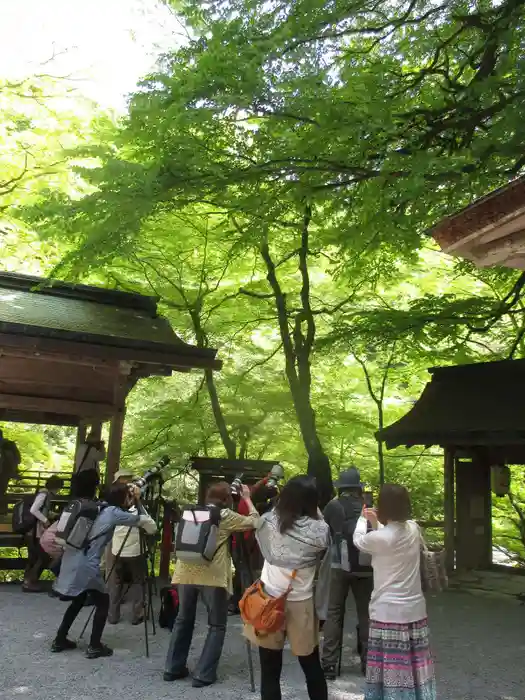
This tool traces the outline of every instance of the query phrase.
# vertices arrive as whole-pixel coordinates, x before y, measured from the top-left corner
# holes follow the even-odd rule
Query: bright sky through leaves
[[[55,75],[69,75],[75,78],[74,85],[84,94],[104,106],[122,111],[125,107],[125,95],[133,90],[137,82],[153,65],[159,53],[180,43],[181,27],[168,9],[156,0],[90,0],[89,4],[72,0],[19,0],[15,3],[0,0],[0,63],[2,76],[8,78],[24,76],[43,72]],[[54,55],[54,59],[43,66]]]

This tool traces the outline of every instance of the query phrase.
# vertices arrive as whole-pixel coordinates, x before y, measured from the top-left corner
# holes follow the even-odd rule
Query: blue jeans
[[[194,630],[198,600],[200,596],[208,612],[208,634],[198,663],[193,674],[194,678],[208,684],[214,683],[217,678],[217,669],[222,652],[225,637],[228,612],[228,594],[225,588],[179,584],[178,589],[180,607],[172,633],[166,660],[165,671],[176,675],[182,673],[186,667]]]

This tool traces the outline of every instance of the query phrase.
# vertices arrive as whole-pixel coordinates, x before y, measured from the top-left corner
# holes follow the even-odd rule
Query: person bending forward
[[[89,594],[95,605],[95,611],[90,642],[86,656],[91,659],[112,655],[112,650],[101,641],[109,610],[109,596],[106,590],[100,567],[102,555],[106,546],[111,539],[116,526],[141,527],[146,517],[127,512],[134,502],[138,502],[140,491],[136,488],[133,496],[127,484],[114,484],[109,491],[107,498],[107,506],[103,508],[94,523],[89,536],[89,543],[86,550],[79,550],[66,545],[62,561],[60,573],[55,585],[55,591],[60,595],[72,601],[65,613],[52,646],[52,652],[60,652],[76,648],[76,643],[68,639],[68,633],[73,623],[84,605]],[[94,498],[94,489],[92,494],[85,494],[86,498]]]

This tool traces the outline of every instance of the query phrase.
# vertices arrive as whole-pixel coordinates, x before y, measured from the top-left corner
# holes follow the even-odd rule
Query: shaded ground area
[[[43,594],[22,594],[17,586],[5,585],[0,587],[0,698],[4,700],[18,698],[32,700],[105,700],[110,697],[132,700],[166,700],[170,698],[208,700],[243,700],[259,696],[250,694],[245,648],[240,636],[239,618],[233,618],[229,627],[225,651],[221,665],[219,683],[208,689],[194,690],[189,681],[168,684],[161,680],[168,633],[161,629],[151,641],[151,656],[147,660],[144,655],[143,628],[134,628],[125,619],[119,626],[106,628],[105,641],[116,649],[112,659],[88,661],[81,651],[54,656],[49,653],[49,644],[66,605]],[[438,679],[438,696],[440,700],[523,700],[525,693],[525,607],[513,602],[449,591],[429,603]],[[362,696],[362,682],[352,655],[355,642],[352,636],[355,623],[351,611],[347,617],[348,631],[343,678],[330,685],[333,700],[359,700]],[[287,700],[307,698],[298,663],[287,653],[283,677],[283,697]],[[195,646],[199,651],[207,628],[202,617],[196,629]],[[88,613],[87,608],[73,629],[73,638],[78,634]]]

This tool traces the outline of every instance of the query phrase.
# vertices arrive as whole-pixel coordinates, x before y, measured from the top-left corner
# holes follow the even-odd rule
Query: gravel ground
[[[231,618],[217,685],[196,691],[188,680],[167,685],[161,678],[168,635],[163,629],[151,641],[151,658],[145,658],[143,628],[132,627],[125,619],[119,626],[106,628],[105,641],[116,650],[113,658],[93,661],[87,660],[80,651],[54,656],[47,650],[65,605],[43,594],[23,595],[18,587],[6,585],[0,587],[0,699],[22,698],[32,700],[106,700],[109,695],[127,700],[201,699],[206,700],[242,700],[259,696],[250,694],[245,649],[239,633],[239,618]],[[523,700],[525,696],[525,608],[509,601],[453,592],[449,592],[430,602],[430,615],[438,679],[438,696],[440,700]],[[347,614],[348,634],[343,677],[330,687],[332,700],[361,700],[362,684],[352,652],[355,642],[351,637],[354,627],[353,613]],[[300,670],[295,660],[287,652],[283,678],[283,696],[284,700],[307,699]],[[198,652],[201,648],[206,630],[203,622],[197,625],[194,641]],[[72,631],[73,638],[78,635],[87,614],[87,610],[81,614]]]

